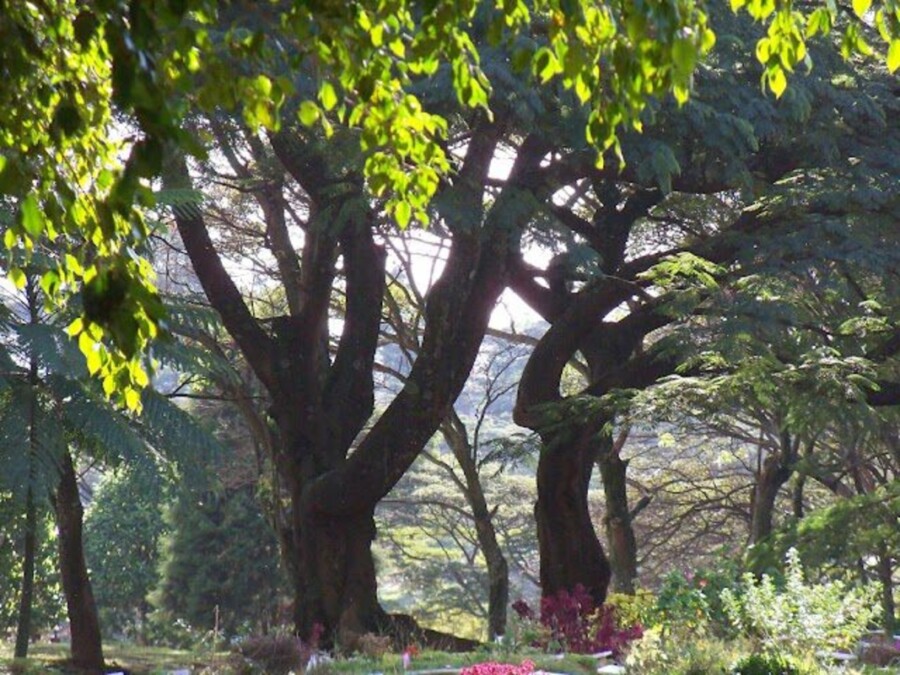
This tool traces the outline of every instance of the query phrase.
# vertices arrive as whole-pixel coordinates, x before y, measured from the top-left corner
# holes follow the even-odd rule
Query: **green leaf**
[[[863,18],[870,8],[873,0],[852,0],[852,5],[855,13],[861,18]]]
[[[312,101],[306,100],[301,103],[298,112],[298,117],[302,124],[306,126],[313,126],[319,118],[321,114],[319,107]]]
[[[335,89],[331,82],[327,81],[324,81],[319,88],[319,99],[323,107],[327,111],[331,111],[336,106],[338,99]]]
[[[405,228],[409,224],[411,217],[411,206],[406,200],[400,201],[396,204],[395,213],[395,217],[400,227]]]
[[[672,48],[672,58],[677,68],[682,72],[687,73],[692,71],[696,62],[697,56],[696,48],[692,42],[683,38],[679,38],[674,41]]]
[[[786,89],[787,85],[787,79],[783,69],[781,66],[776,65],[768,68],[766,72],[766,80],[771,91],[775,94],[776,98],[780,98]]]
[[[21,224],[24,229],[32,238],[36,238],[40,236],[44,229],[44,218],[34,194],[29,194],[23,201],[21,205],[20,212]]]
[[[27,281],[26,276],[22,270],[17,267],[13,267],[15,268],[11,268],[8,275],[10,280],[14,285],[17,289],[22,290],[25,286]]]
[[[831,15],[828,9],[824,7],[820,7],[813,12],[809,17],[806,28],[806,33],[807,37],[813,37],[820,33],[827,36],[831,29]]]
[[[891,73],[895,72],[900,66],[900,38],[896,38],[891,41],[887,54],[887,67]]]
[[[53,297],[57,294],[60,284],[59,274],[54,270],[48,270],[41,276],[40,285],[46,296]]]

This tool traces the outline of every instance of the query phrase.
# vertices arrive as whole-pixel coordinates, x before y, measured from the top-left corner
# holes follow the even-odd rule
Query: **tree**
[[[754,41],[754,27],[714,14],[714,24],[728,40],[707,64],[692,100],[679,111],[662,104],[642,136],[625,142],[626,170],[615,176],[580,163],[578,151],[561,152],[556,172],[566,176],[567,192],[545,205],[567,236],[589,252],[573,261],[575,248],[544,270],[520,262],[513,276],[513,288],[552,324],[532,354],[521,380],[516,421],[539,432],[546,443],[538,473],[538,522],[542,556],[542,586],[546,594],[581,583],[602,599],[611,573],[593,530],[585,495],[595,456],[616,460],[610,435],[614,408],[595,399],[618,389],[641,389],[678,370],[704,370],[714,377],[743,362],[743,376],[760,367],[774,383],[776,371],[789,380],[802,362],[832,385],[862,363],[878,364],[895,356],[896,294],[865,284],[851,310],[860,321],[868,315],[867,300],[887,301],[875,322],[885,322],[862,343],[851,338],[828,347],[845,359],[818,359],[816,349],[801,340],[796,353],[767,355],[764,339],[757,342],[746,325],[763,322],[790,343],[789,334],[814,333],[816,323],[777,315],[771,295],[753,296],[759,279],[780,272],[803,284],[821,274],[830,280],[840,277],[840,260],[847,262],[850,280],[892,275],[883,248],[896,231],[896,163],[880,149],[897,141],[881,74],[858,73],[868,88],[854,91],[853,104],[866,100],[866,119],[885,120],[875,143],[866,122],[837,138],[825,130],[854,118],[847,112],[835,118],[832,105],[843,111],[844,91],[823,87],[818,77],[833,77],[845,67],[835,63],[822,67],[825,55],[817,55],[818,71],[793,86],[779,106],[758,97],[731,72],[731,58],[741,58],[733,45]],[[834,156],[857,155],[861,161],[844,181],[871,189],[872,201],[836,196],[840,186],[826,178]],[[559,387],[563,368],[578,351],[586,358],[592,376],[581,396],[562,398]],[[621,486],[607,514],[617,514],[624,532],[629,528],[623,462],[613,461],[604,477],[607,487]],[[723,356],[709,345],[730,335],[732,350]],[[859,398],[872,395],[872,386],[851,377]],[[586,260],[592,274],[587,275],[572,263]],[[703,358],[711,351],[721,356],[714,363]],[[820,238],[819,250],[811,250],[810,238]],[[696,344],[692,356],[683,349]]]
[[[143,392],[144,410],[139,419],[130,417],[110,405],[96,380],[91,379],[77,346],[67,337],[64,326],[72,316],[50,304],[40,280],[49,256],[36,250],[27,268],[22,292],[12,289],[5,295],[0,314],[3,395],[0,410],[4,422],[0,439],[0,449],[6,469],[2,478],[2,489],[10,491],[25,513],[26,531],[34,533],[40,510],[50,505],[57,525],[58,564],[72,632],[72,663],[91,672],[104,667],[99,622],[83,551],[83,512],[76,461],[83,456],[110,463],[146,461],[151,450],[179,459],[186,468],[191,454],[202,455],[210,446],[185,417],[149,388]],[[27,648],[30,580],[33,576],[33,555],[25,555],[20,644]],[[36,553],[38,543],[32,536],[29,548]]]
[[[496,334],[480,348],[481,353],[464,391],[440,427],[440,435],[456,462],[425,449],[423,457],[440,469],[465,498],[474,528],[476,544],[471,553],[481,553],[486,563],[488,580],[487,633],[490,638],[505,634],[507,608],[509,604],[509,566],[494,523],[501,504],[490,507],[486,496],[485,475],[497,476],[521,449],[518,444],[505,442],[503,437],[508,429],[490,429],[500,406],[509,403],[516,384],[515,373],[524,357],[524,347],[514,344],[516,340],[529,342],[527,336],[511,334],[497,338]],[[424,302],[423,290],[432,284],[441,249],[437,249],[430,262],[431,278],[424,283],[417,278],[414,248],[424,245],[413,236],[393,236],[386,241],[399,270],[393,274],[385,298],[387,327],[383,331],[385,357],[375,367],[402,385],[420,347]],[[468,528],[458,523],[447,528],[458,543],[470,538],[458,533]],[[464,544],[450,549],[463,549],[463,557],[470,557]]]
[[[149,462],[122,466],[106,471],[95,490],[85,518],[85,554],[90,570],[98,608],[105,635],[133,632],[139,642],[143,642],[150,606],[146,597],[157,584],[160,540],[167,531],[162,510],[167,500],[166,480],[158,467]]]
[[[3,525],[0,532],[0,596],[4,599],[0,605],[0,630],[5,634],[19,631],[19,626],[30,623],[29,638],[33,639],[38,631],[58,623],[65,616],[54,547],[52,520],[45,507],[37,519],[35,530],[36,548],[34,556],[34,568],[33,595],[30,604],[30,614],[24,618],[22,610],[22,594],[25,577],[24,567],[29,558],[25,554],[26,524],[26,512],[21,508],[22,504],[8,492],[0,496],[0,513]]]
[[[153,604],[168,617],[183,618],[194,628],[210,631],[218,629],[225,640],[244,634],[267,631],[277,617],[282,586],[277,553],[277,540],[265,521],[254,494],[254,486],[250,485],[201,490],[195,486],[180,493],[168,510],[166,517],[170,532],[163,542],[159,582],[151,597]]]
[[[2,54],[10,85],[0,104],[2,137],[0,177],[3,193],[15,200],[18,213],[6,246],[28,250],[42,235],[71,237],[91,245],[76,248],[45,278],[54,295],[84,289],[84,317],[72,330],[83,336],[86,357],[100,349],[100,373],[131,407],[138,407],[143,378],[133,359],[155,334],[163,311],[144,264],[129,253],[146,232],[140,208],[152,200],[145,182],[159,175],[163,147],[170,141],[199,154],[195,140],[183,127],[186,98],[205,111],[221,108],[241,111],[249,127],[278,131],[283,101],[292,93],[293,84],[265,73],[268,58],[286,59],[295,71],[314,69],[319,77],[293,112],[306,125],[341,123],[360,127],[363,149],[372,153],[363,169],[374,194],[390,194],[387,206],[403,225],[413,216],[425,220],[425,204],[452,163],[441,147],[449,120],[425,110],[415,94],[418,76],[434,73],[442,60],[451,63],[450,78],[460,104],[487,110],[492,82],[479,66],[481,52],[466,33],[470,26],[485,21],[493,43],[515,44],[517,59],[545,82],[557,79],[592,109],[586,128],[588,138],[601,152],[616,144],[615,128],[638,122],[649,98],[672,91],[681,102],[687,99],[692,75],[715,39],[698,2],[681,0],[651,8],[625,0],[603,4],[546,0],[537,3],[417,2],[413,0],[321,6],[296,3],[272,8],[242,23],[243,4],[222,7],[211,1],[105,3],[68,1],[46,6],[2,4]],[[807,58],[806,37],[829,32],[838,19],[838,6],[830,2],[801,12],[792,3],[733,1],[770,27],[755,53],[764,63],[763,83],[780,96],[786,85],[785,74]],[[886,46],[887,65],[894,71],[900,63],[899,29],[892,3],[865,1],[853,5],[860,18],[847,26],[841,47],[844,54],[872,52],[863,36],[864,16],[871,11]],[[124,163],[118,162],[119,146],[112,131],[115,114],[125,116],[139,133]],[[268,28],[276,25],[289,27],[274,40]],[[235,56],[246,66],[236,71],[229,66]],[[212,27],[224,24],[223,41]]]
[[[377,605],[373,564],[369,545],[374,534],[374,506],[394,485],[436,429],[466,379],[502,284],[506,249],[522,216],[514,213],[512,222],[500,222],[499,213],[512,207],[512,189],[486,212],[478,179],[447,189],[470,209],[465,222],[453,227],[455,233],[447,268],[428,296],[425,337],[407,384],[348,458],[349,447],[373,413],[373,363],[381,320],[381,301],[384,285],[384,257],[373,236],[379,217],[346,166],[334,166],[335,156],[321,141],[298,130],[273,136],[266,157],[274,172],[253,193],[266,219],[267,242],[278,264],[288,315],[263,321],[253,315],[220,261],[200,208],[193,201],[175,206],[176,224],[197,276],[272,401],[270,412],[279,436],[273,459],[291,494],[293,542],[297,557],[297,628],[305,636],[320,622],[331,636],[342,632],[344,645],[357,634],[389,627],[388,619]],[[499,136],[494,123],[480,122],[460,174],[485,175]],[[328,312],[339,253],[346,281],[343,331],[332,361],[328,352]],[[311,216],[293,222],[306,233],[299,256],[286,236],[291,193],[302,195]],[[517,171],[525,188],[528,178],[526,168],[540,162],[542,144],[534,138]],[[177,159],[168,178],[167,188],[183,189],[189,176]]]

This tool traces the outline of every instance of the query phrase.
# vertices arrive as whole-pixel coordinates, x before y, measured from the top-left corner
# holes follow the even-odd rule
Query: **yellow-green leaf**
[[[29,194],[23,201],[21,205],[20,212],[21,224],[24,229],[31,237],[36,238],[42,234],[44,227],[44,219],[39,206],[37,200],[33,194]]]
[[[319,88],[319,100],[326,111],[332,110],[338,102],[337,94],[332,83],[328,81],[324,81]]]
[[[26,284],[26,276],[22,270],[17,267],[11,268],[8,275],[10,280],[16,288],[20,290],[24,288]]]
[[[83,319],[79,317],[72,321],[66,329],[66,333],[71,337],[78,335],[82,332],[84,325]]]
[[[887,55],[887,67],[891,73],[895,72],[900,66],[900,38],[894,38],[890,44]]]
[[[312,101],[306,100],[301,103],[298,112],[298,117],[302,124],[306,126],[310,126],[314,125],[321,115],[319,107]]]
[[[406,201],[400,201],[396,204],[395,213],[395,217],[400,227],[404,228],[409,224],[411,216],[411,209],[410,204]]]
[[[138,411],[141,406],[140,395],[138,391],[134,389],[128,389],[125,393],[125,400],[126,406],[129,410]]]
[[[787,86],[787,80],[783,69],[779,66],[767,68],[766,77],[769,87],[778,99],[783,94]]]
[[[872,0],[852,0],[852,5],[855,13],[861,18],[864,16],[871,6]]]

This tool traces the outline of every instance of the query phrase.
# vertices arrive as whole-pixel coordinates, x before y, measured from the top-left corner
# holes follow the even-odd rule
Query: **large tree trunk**
[[[797,442],[787,431],[782,431],[779,450],[768,455],[758,473],[751,506],[750,544],[757,544],[772,534],[774,521],[775,503],[781,489],[793,474],[798,448]]]
[[[538,498],[535,507],[540,556],[540,574],[542,594],[546,597],[582,584],[598,604],[605,600],[611,576],[611,569],[592,522],[588,501],[588,487],[597,451],[594,428],[590,427],[567,439],[545,437],[538,467],[537,482]]]
[[[612,589],[619,593],[634,594],[637,575],[637,544],[629,508],[626,482],[627,462],[622,460],[610,435],[603,434],[597,460],[604,488],[606,513],[604,520],[612,577]]]
[[[62,459],[60,482],[53,501],[56,515],[59,538],[59,564],[71,631],[71,648],[72,662],[75,667],[90,673],[102,673],[104,663],[98,614],[84,557],[82,540],[83,526],[83,510],[78,491],[77,478],[71,455],[66,450]]]
[[[454,188],[468,207],[451,214],[459,220],[443,274],[429,293],[425,308],[426,326],[420,349],[405,386],[369,431],[361,434],[374,408],[373,364],[379,337],[386,254],[374,239],[379,215],[372,209],[357,175],[329,162],[322,145],[286,130],[271,137],[271,146],[282,166],[264,180],[256,194],[265,217],[268,244],[276,259],[290,314],[262,322],[251,311],[220,258],[199,206],[191,201],[174,207],[179,233],[207,297],[269,395],[279,438],[273,451],[276,467],[290,490],[292,505],[291,537],[295,559],[297,633],[308,639],[315,623],[322,623],[326,639],[349,641],[359,632],[377,629],[435,644],[435,634],[412,627],[408,620],[386,616],[376,603],[374,563],[369,546],[375,535],[373,509],[403,475],[440,424],[468,377],[494,306],[505,285],[507,259],[531,210],[521,208],[521,192],[542,178],[537,170],[548,148],[537,136],[526,140],[510,174],[511,190],[504,190],[485,214],[484,186],[502,129],[486,122],[474,130]],[[302,249],[298,254],[290,240],[281,184],[286,169],[308,195],[311,203]],[[343,261],[345,316],[334,354],[329,353],[329,316],[339,255]],[[190,188],[191,182],[183,157],[169,156],[163,180],[166,188]]]
[[[17,621],[17,628],[14,654],[15,658],[27,658],[28,650],[31,634],[31,621],[34,592],[34,582],[37,541],[37,527],[36,506],[32,489],[29,486],[26,496],[26,513],[23,558],[23,573]]]
[[[361,635],[380,632],[387,618],[378,601],[374,561],[371,551],[371,543],[375,536],[374,513],[365,513],[353,517],[331,518],[324,514],[306,512],[301,508],[296,511],[295,533],[299,554],[297,566],[295,606],[295,622],[301,635],[311,635],[323,630],[323,645],[330,647],[337,646],[351,652]]]

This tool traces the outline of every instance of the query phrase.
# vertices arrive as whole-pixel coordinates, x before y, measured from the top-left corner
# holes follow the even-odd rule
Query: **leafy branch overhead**
[[[368,189],[400,226],[429,221],[426,209],[440,182],[451,177],[453,163],[446,150],[449,117],[424,107],[415,90],[427,78],[448,78],[459,104],[490,118],[492,86],[475,36],[484,36],[490,49],[505,49],[513,66],[543,84],[558,82],[591,110],[585,131],[600,163],[610,147],[621,157],[617,129],[639,128],[648,99],[672,94],[681,104],[688,99],[694,74],[716,42],[702,3],[692,0],[668,0],[664,2],[561,0],[482,2],[475,0],[374,0],[346,3],[292,3],[264,8],[237,3],[225,8],[210,0],[108,2],[103,0],[26,3],[2,0],[0,6],[0,54],[5,80],[0,99],[0,191],[17,211],[5,237],[6,249],[29,255],[44,237],[69,251],[41,282],[58,301],[81,291],[84,316],[70,328],[107,389],[134,408],[145,379],[139,356],[165,323],[149,266],[139,252],[148,231],[142,214],[154,203],[150,183],[159,176],[165,145],[174,143],[189,153],[202,154],[201,145],[183,127],[187,114],[218,109],[240,111],[250,127],[274,132],[294,120],[328,134],[338,125],[354,129],[366,157],[364,172]],[[894,1],[853,0],[854,19],[845,21],[835,0],[801,8],[788,0],[732,0],[732,7],[765,22],[769,31],[756,45],[756,56],[764,64],[763,83],[778,97],[784,92],[789,72],[809,60],[806,41],[841,25],[840,51],[844,56],[882,54],[891,72],[900,67],[900,9]],[[10,264],[11,278],[21,284],[23,274]]]

